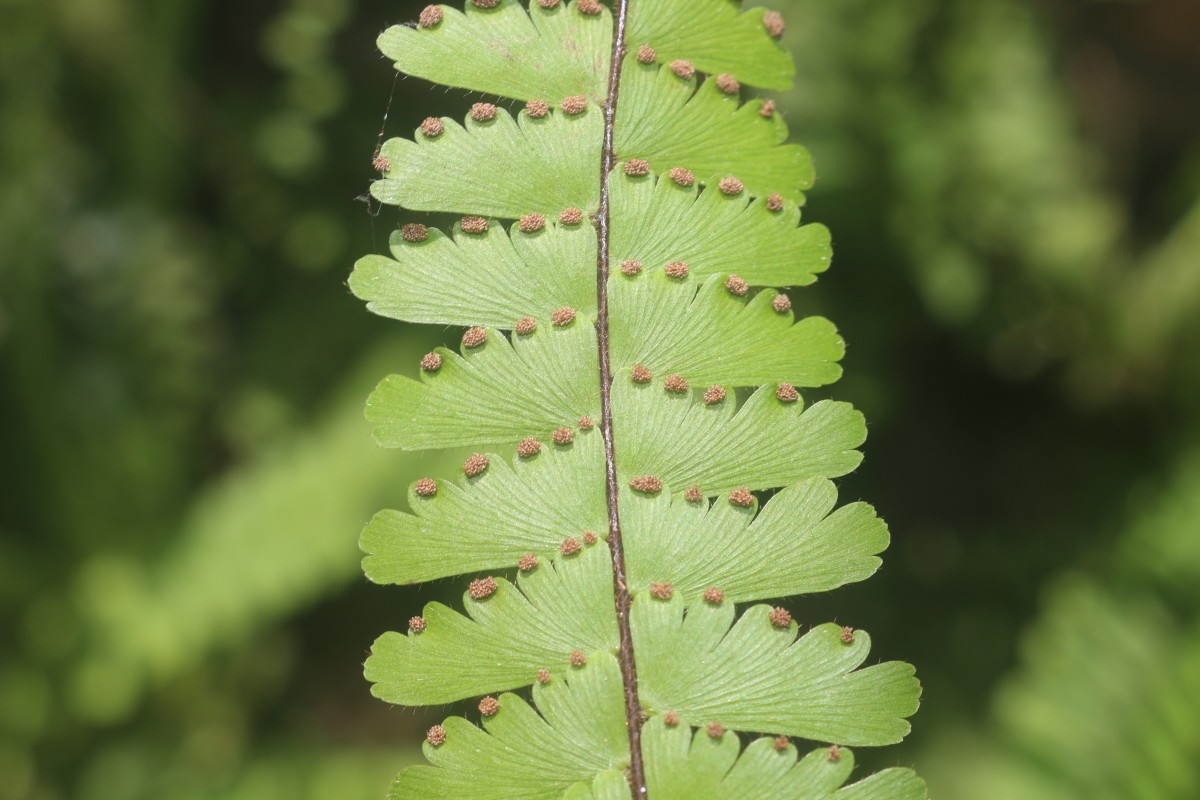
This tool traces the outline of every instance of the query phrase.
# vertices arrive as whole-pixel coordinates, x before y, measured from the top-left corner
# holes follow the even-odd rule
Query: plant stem
[[[619,489],[615,463],[611,398],[612,377],[610,363],[607,284],[610,271],[610,175],[614,162],[613,135],[625,42],[628,0],[617,0],[614,10],[614,35],[606,102],[603,107],[604,127],[600,182],[600,203],[597,215],[598,241],[597,277],[597,327],[601,397],[601,432],[604,442],[606,466],[606,494],[609,524],[608,542],[612,558],[615,603],[619,632],[619,662],[623,680],[626,717],[630,748],[629,779],[634,797],[640,800],[648,797],[641,745],[642,712],[637,689],[637,673],[629,618],[632,600],[627,580],[618,505]]]

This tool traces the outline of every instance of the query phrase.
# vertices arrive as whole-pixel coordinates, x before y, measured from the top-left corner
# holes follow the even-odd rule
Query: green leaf
[[[555,675],[547,685],[535,685],[533,695],[536,711],[518,695],[506,694],[499,697],[499,712],[483,719],[484,730],[457,716],[443,722],[447,738],[439,747],[426,743],[424,749],[431,766],[414,766],[401,771],[389,795],[397,800],[413,798],[454,798],[458,800],[558,800],[575,783],[591,782],[596,775],[606,771],[619,775],[629,762],[628,737],[624,722],[621,675],[612,654],[593,652],[585,666],[573,669],[569,674]]]
[[[579,319],[567,327],[543,326],[528,336],[515,336],[511,344],[498,330],[489,330],[486,342],[474,348],[465,348],[461,356],[447,349],[438,348],[443,362],[435,373],[423,373],[420,382],[393,374],[384,380],[368,399],[367,418],[375,424],[375,436],[381,445],[409,449],[441,448],[462,445],[514,442],[532,435],[547,439],[558,426],[575,427],[581,415],[599,414],[599,388],[591,378],[598,371],[594,330]]]
[[[566,225],[548,220],[544,229],[531,233],[520,232],[515,224],[509,234],[495,223],[484,234],[466,234],[456,230],[453,238],[431,228],[423,241],[406,241],[398,230],[389,241],[393,258],[371,255],[358,260],[350,279],[350,288],[376,314],[407,321],[447,325],[481,325],[511,329],[519,318],[529,315],[546,322],[553,311],[566,305],[589,317],[594,316],[596,304],[595,280],[596,236],[591,224]]]
[[[596,212],[599,196],[597,173],[601,150],[602,114],[593,106],[573,117],[556,111],[536,120],[522,110],[516,121],[503,107],[487,122],[467,118],[464,126],[443,117],[444,131],[433,139],[416,131],[416,141],[398,138],[389,139],[380,151],[390,164],[386,179],[373,182],[370,193],[381,202],[420,211],[438,211],[514,219],[533,212],[556,216],[564,209],[574,207],[589,213]]]
[[[628,40],[632,52],[645,43],[655,49],[660,62],[667,63],[676,59],[691,60],[699,70],[713,74],[726,73],[747,84],[778,89],[790,89],[795,69],[788,51],[770,38],[762,23],[764,8],[753,8],[741,13],[737,3],[726,0],[655,0],[651,2],[630,3]],[[633,59],[626,59],[627,70]]]
[[[752,508],[736,507],[723,496],[710,506],[707,502],[687,502],[681,496],[622,494],[621,515],[631,589],[646,590],[652,582],[668,581],[686,604],[696,603],[704,589],[716,586],[730,603],[825,591],[871,576],[881,563],[876,554],[886,548],[889,538],[886,526],[866,503],[853,503],[832,512],[838,495],[833,483],[824,479],[810,479],[783,489],[765,504],[756,517]]]
[[[761,115],[762,101],[755,100],[739,105],[739,96],[722,93],[714,80],[683,79],[666,67],[660,68],[628,60],[623,72],[615,133],[615,151],[620,159],[642,158],[661,173],[679,165],[691,169],[700,182],[710,185],[717,179],[732,175],[742,180],[751,195],[765,196],[775,191],[796,202],[804,200],[801,191],[813,186],[812,160],[806,149],[796,144],[787,144],[788,128],[778,114]]]
[[[925,800],[925,785],[909,770],[889,769],[842,789],[854,769],[854,755],[850,749],[839,749],[833,758],[827,749],[813,750],[797,762],[797,750],[791,743],[779,749],[771,739],[761,738],[754,741],[739,754],[738,738],[732,731],[713,739],[704,729],[694,732],[685,724],[669,727],[657,716],[650,719],[643,728],[643,752],[647,763],[649,795],[656,800],[821,800],[826,797],[841,800]]]
[[[753,509],[733,506],[723,496],[710,508],[707,502],[686,502],[683,497],[622,491],[620,508],[631,588],[639,590],[656,581],[670,581],[688,603],[709,586],[721,587],[730,601],[744,601],[827,590],[871,576],[881,562],[875,555],[888,545],[887,527],[866,503],[854,503],[832,512],[837,490],[825,479],[812,479],[787,487],[770,500],[755,519]],[[374,582],[404,584],[471,572],[510,568],[527,552],[544,559],[556,558],[562,541],[591,529],[603,537],[607,524],[603,488],[603,462],[598,431],[578,432],[572,445],[544,445],[539,455],[510,464],[494,456],[482,477],[440,482],[436,496],[422,497],[410,492],[411,514],[393,510],[378,512],[362,532],[363,569]]]
[[[779,313],[771,307],[775,292],[761,292],[753,297],[735,295],[724,286],[726,275],[714,275],[697,290],[693,284],[671,278],[658,269],[648,275],[614,276],[609,288],[613,310],[610,320],[610,345],[615,370],[624,372],[639,362],[655,373],[679,374],[701,389],[712,383],[746,387],[783,379],[797,386],[820,386],[836,381],[842,373],[838,362],[844,354],[844,344],[832,323],[822,317],[810,317],[793,325],[791,313]]]
[[[612,17],[606,6],[598,15],[580,14],[573,3],[546,9],[533,2],[528,11],[518,2],[504,0],[494,9],[480,9],[468,3],[464,12],[442,5],[443,20],[431,29],[394,25],[378,37],[379,50],[394,61],[398,71],[442,84],[523,100],[542,99],[556,104],[566,96],[585,95],[598,102],[606,96],[606,82],[612,46]]]
[[[677,596],[665,601],[640,593],[634,601],[631,622],[639,671],[639,693],[644,708],[652,712],[674,711],[695,724],[719,723],[734,730],[770,732],[847,745],[881,745],[899,742],[911,729],[906,718],[916,712],[921,688],[910,665],[890,661],[858,670],[869,654],[870,638],[864,631],[855,631],[851,644],[843,641],[840,627],[832,623],[818,626],[796,640],[796,622],[783,629],[771,624],[768,606],[751,606],[735,624],[732,602],[695,604],[684,615],[685,603]]]
[[[607,530],[603,475],[603,454],[599,431],[578,431],[570,445],[543,444],[541,452],[529,459],[518,459],[511,465],[493,455],[486,473],[475,478],[440,482],[436,496],[422,497],[410,490],[409,501],[413,514],[389,510],[377,513],[365,528],[359,545],[367,555],[362,564],[369,579],[382,583],[405,584],[489,569],[511,569],[523,554],[533,553],[541,558],[557,557],[561,543],[568,537],[580,538],[587,529],[603,536]]]
[[[588,224],[564,225],[550,219],[541,230],[525,233],[514,224],[509,232],[493,222],[483,234],[464,234],[457,225],[452,237],[430,228],[422,240],[408,242],[398,230],[389,240],[393,258],[371,255],[359,260],[349,282],[352,290],[374,313],[413,322],[510,328],[524,315],[546,320],[552,311],[567,305],[588,316],[594,316],[596,243],[595,230]],[[612,249],[617,264],[631,258],[642,262],[645,271],[659,275],[666,262],[683,261],[689,265],[688,279],[668,282],[678,293],[714,275],[736,274],[751,285],[806,285],[830,264],[829,232],[821,225],[798,226],[799,208],[790,203],[778,212],[769,211],[764,202],[681,186],[668,179],[623,177],[613,184],[612,201],[617,230]],[[627,325],[675,324],[673,319],[624,314],[624,300],[613,300],[613,334],[619,341]],[[628,283],[645,285],[615,271],[609,287],[618,292]],[[786,378],[799,385],[813,385],[787,371],[769,375],[769,379]],[[841,354],[839,340],[836,356],[830,348],[824,359],[837,360]],[[701,324],[722,324],[726,321],[705,319]]]
[[[618,380],[614,387],[614,412],[623,422],[615,428],[619,473],[623,483],[638,475],[658,476],[668,492],[681,491],[695,483],[706,496],[746,487],[754,490],[778,487],[813,477],[836,477],[852,471],[862,459],[857,449],[866,438],[864,417],[849,404],[824,400],[805,410],[800,401],[786,403],[776,399],[774,386],[759,387],[735,412],[731,398],[710,406],[694,398],[666,396],[660,385],[638,385]]]
[[[549,669],[555,676],[578,668],[570,666],[571,652],[616,651],[617,633],[608,548],[599,543],[585,547],[576,555],[543,562],[535,569],[520,574],[518,587],[499,577],[495,593],[480,600],[464,594],[467,617],[437,602],[426,606],[423,615],[427,626],[422,633],[386,633],[377,639],[364,669],[375,696],[396,704],[425,705],[450,702],[474,695],[522,687],[534,683],[538,669]]]
[[[615,176],[611,186],[613,223],[611,246],[614,265],[630,259],[640,260],[647,269],[656,269],[669,262],[681,260],[689,265],[689,275],[703,278],[716,273],[736,273],[752,285],[800,286],[812,283],[816,275],[828,268],[831,257],[830,234],[822,224],[797,226],[801,215],[795,203],[787,201],[779,212],[771,212],[762,199],[752,201],[745,195],[728,196],[718,191],[698,192],[697,187],[683,187],[662,176],[656,181],[622,175]]]
[[[380,152],[389,164],[385,178],[372,183],[371,194],[381,202],[421,211],[438,211],[515,219],[534,212],[556,216],[564,209],[574,207],[589,213],[597,211],[599,196],[597,173],[603,136],[603,117],[599,108],[593,105],[573,116],[557,110],[537,119],[522,110],[515,120],[505,108],[497,109],[493,118],[480,122],[469,116],[462,125],[443,117],[444,130],[433,138],[418,130],[414,140],[390,138]],[[798,145],[784,144],[787,128],[781,120],[761,117],[757,101],[743,106],[707,84],[693,94],[695,79],[684,81],[665,68],[659,73],[650,68],[650,72],[633,71],[615,146],[622,159],[642,158],[661,171],[680,166],[693,171],[699,183],[732,174],[744,182],[746,195],[763,196],[774,191],[795,202],[803,200],[802,190],[813,183],[808,153]]]

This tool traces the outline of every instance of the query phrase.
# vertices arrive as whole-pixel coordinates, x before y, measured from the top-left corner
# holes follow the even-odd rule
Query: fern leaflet
[[[793,71],[778,15],[720,0],[616,0],[612,11],[597,0],[473,1],[463,10],[430,5],[415,26],[392,27],[378,42],[400,70],[433,82],[526,103],[515,110],[477,102],[464,121],[429,117],[415,133],[382,146],[373,196],[409,210],[465,215],[448,234],[411,221],[391,238],[391,257],[367,256],[356,264],[350,287],[374,312],[406,321],[465,327],[461,350],[439,349],[423,358],[418,377],[388,376],[370,397],[367,413],[380,444],[412,450],[490,446],[468,459],[458,480],[424,478],[409,490],[410,511],[381,511],[364,530],[365,572],[380,583],[406,583],[473,574],[459,610],[433,603],[401,633],[380,636],[365,667],[375,695],[398,704],[440,704],[478,696],[482,727],[456,717],[430,730],[424,750],[430,764],[403,770],[392,789],[396,798],[880,798],[923,798],[925,785],[908,770],[888,770],[847,787],[855,746],[888,745],[905,737],[921,691],[910,666],[895,661],[866,666],[871,640],[865,632],[826,623],[803,633],[785,608],[743,604],[835,588],[873,574],[889,538],[885,524],[862,502],[838,508],[833,479],[856,468],[866,423],[848,403],[805,404],[798,389],[836,382],[844,344],[828,319],[793,317],[790,298],[767,286],[805,286],[830,265],[829,233],[799,218],[813,168],[768,99],[741,100],[742,84],[786,89]],[[798,760],[789,736],[830,744]],[[741,750],[738,732],[771,734]],[[780,490],[762,505],[754,491]]]

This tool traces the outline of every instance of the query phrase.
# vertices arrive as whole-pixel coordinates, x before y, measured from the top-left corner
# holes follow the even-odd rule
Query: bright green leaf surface
[[[599,195],[599,171],[603,116],[594,105],[579,115],[569,116],[556,111],[536,120],[522,110],[515,121],[506,109],[499,109],[493,119],[480,123],[468,117],[463,125],[444,117],[444,131],[434,139],[416,131],[416,141],[398,138],[388,140],[380,152],[392,164],[386,178],[372,183],[371,194],[382,202],[420,211],[438,211],[514,219],[535,212],[555,216],[565,208],[576,207],[589,214],[596,211]]]
[[[606,6],[599,15],[580,14],[573,3],[546,9],[531,1],[528,11],[516,0],[504,0],[494,9],[480,9],[467,2],[465,12],[443,4],[444,19],[432,29],[395,25],[379,36],[378,47],[401,72],[441,84],[524,100],[541,99],[555,104],[567,96],[584,95],[598,102],[605,97],[612,36],[612,18]]]
[[[891,661],[858,670],[869,654],[870,640],[865,632],[856,631],[851,644],[843,642],[837,624],[820,625],[796,640],[796,622],[783,630],[770,623],[768,606],[750,606],[734,625],[734,606],[728,600],[716,606],[706,603],[692,605],[684,616],[685,603],[677,596],[666,602],[641,593],[634,601],[631,621],[639,669],[639,692],[645,709],[654,712],[673,710],[698,725],[715,721],[735,730],[777,733],[846,745],[881,745],[899,742],[911,729],[905,718],[916,712],[921,688],[910,665]]]
[[[836,760],[831,759],[827,749],[812,751],[798,761],[794,745],[777,750],[772,739],[757,739],[739,754],[738,737],[730,732],[717,739],[710,738],[704,729],[694,732],[685,723],[668,728],[657,715],[643,727],[643,751],[647,761],[649,791],[654,800],[822,800],[827,797],[842,800],[922,800],[926,797],[924,784],[910,771],[897,769],[887,770],[842,789],[854,769],[854,755],[849,749],[841,749]]]
[[[633,258],[642,262],[647,269],[657,269],[669,262],[681,260],[688,264],[691,276],[702,277],[717,273],[736,273],[752,285],[799,286],[813,283],[816,275],[828,268],[831,257],[830,233],[822,224],[800,225],[800,212],[794,202],[786,202],[780,212],[770,212],[761,198],[750,202],[745,194],[731,197],[716,191],[698,192],[695,187],[682,187],[663,176],[656,181],[620,175],[612,181],[613,225],[611,247],[614,265]]]
[[[660,269],[647,274],[614,276],[610,285],[610,339],[614,368],[620,375],[639,362],[657,374],[679,374],[700,390],[713,383],[737,386],[758,385],[781,379],[799,386],[821,386],[835,381],[842,375],[838,362],[844,354],[844,345],[833,324],[821,317],[811,317],[793,325],[791,313],[778,313],[771,307],[774,292],[762,292],[753,297],[733,295],[724,285],[726,276],[713,276],[697,290],[693,284],[667,277]]]
[[[554,429],[562,426],[575,427],[581,415],[599,413],[599,389],[593,377],[598,373],[594,330],[579,319],[563,328],[542,325],[531,335],[514,337],[512,344],[498,330],[490,330],[486,343],[474,348],[464,348],[463,356],[441,347],[442,363],[436,373],[423,373],[420,381],[396,375],[385,378],[368,400],[367,418],[376,424],[375,438],[385,446],[420,449],[517,441],[533,434],[547,441]]]
[[[838,494],[831,481],[813,478],[788,487],[776,494],[755,517],[753,509],[736,507],[720,496],[714,504],[686,502],[681,496],[647,496],[630,492],[622,494],[621,515],[631,588],[643,591],[653,582],[669,581],[685,603],[696,603],[702,591],[715,585],[725,593],[726,600],[739,602],[824,591],[871,576],[881,562],[876,555],[888,545],[888,528],[866,503],[854,503],[833,511]]]
[[[643,44],[648,44],[655,49],[662,64],[682,58],[692,61],[699,70],[713,74],[728,73],[744,83],[768,88],[785,89],[791,87],[795,69],[788,51],[771,39],[762,25],[763,8],[753,8],[741,13],[738,3],[727,0],[654,0],[630,3],[628,41],[633,51]]]
[[[409,501],[415,514],[384,510],[375,516],[363,531],[361,546],[369,555],[363,560],[364,571],[374,582],[403,584],[490,569],[511,569],[522,555],[530,551],[542,558],[557,557],[560,544],[568,537],[580,538],[587,529],[603,536],[608,529],[604,494],[602,445],[599,430],[577,431],[573,443],[565,446],[543,443],[542,451],[530,459],[519,459],[511,466],[494,456],[486,473],[475,478],[440,482],[436,497],[420,497],[410,491]]]
[[[359,260],[350,279],[350,288],[376,314],[412,322],[453,325],[481,325],[509,329],[522,317],[531,316],[548,325],[552,311],[568,305],[588,317],[594,316],[596,303],[595,272],[597,242],[594,228],[586,222],[570,226],[547,220],[546,227],[534,233],[521,233],[515,224],[510,233],[494,222],[485,234],[464,234],[458,229],[452,237],[430,228],[424,241],[407,242],[397,230],[390,239],[392,259],[372,254]]]
[[[558,800],[574,783],[589,782],[605,769],[620,772],[629,762],[627,733],[624,722],[621,676],[614,658],[607,653],[593,653],[585,666],[555,676],[548,685],[535,685],[533,694],[536,711],[521,696],[502,694],[498,713],[483,720],[484,730],[462,718],[452,717],[445,721],[446,740],[439,746],[424,745],[431,766],[415,766],[402,771],[393,785],[390,796],[398,800],[422,798],[454,798],[460,800]]]
[[[464,594],[467,617],[441,604],[432,602],[423,611],[427,627],[422,633],[386,633],[376,640],[364,671],[375,695],[392,703],[414,705],[445,703],[475,695],[521,687],[534,683],[537,670],[545,668],[557,675],[573,669],[569,661],[572,651],[616,650],[617,633],[607,546],[599,542],[554,563],[543,561],[535,570],[519,575],[519,588],[501,578],[496,593],[479,601]]]
[[[667,395],[659,384],[636,385],[619,379],[614,386],[614,415],[623,421],[615,426],[619,473],[625,481],[640,474],[660,477],[669,492],[681,491],[694,483],[708,496],[744,486],[753,489],[775,488],[812,477],[836,477],[852,471],[862,459],[857,449],[865,439],[866,429],[862,415],[844,402],[822,401],[805,410],[800,401],[785,403],[776,399],[774,386],[761,387],[735,411],[731,392],[723,402],[708,406],[697,398]]]
[[[763,103],[755,100],[739,106],[739,96],[723,94],[712,79],[698,85],[697,76],[684,80],[667,68],[641,64],[628,60],[623,73],[618,114],[614,129],[616,153],[620,159],[642,158],[661,174],[678,165],[691,169],[699,181],[712,184],[709,179],[733,175],[743,181],[749,194],[763,197],[775,191],[796,202],[804,200],[801,191],[812,186],[813,172],[809,153],[798,144],[787,144],[787,126],[777,114],[766,117],[759,113]]]

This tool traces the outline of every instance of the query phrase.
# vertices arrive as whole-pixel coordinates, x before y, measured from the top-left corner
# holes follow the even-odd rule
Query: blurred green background
[[[427,599],[460,594],[452,580],[424,590],[370,587],[358,572],[357,531],[375,509],[402,503],[408,480],[447,468],[447,457],[378,451],[360,412],[370,386],[456,333],[373,319],[344,287],[353,259],[382,249],[399,216],[364,205],[378,129],[404,136],[427,114],[463,115],[464,97],[394,75],[372,44],[385,25],[412,20],[423,3],[368,0],[0,0],[0,800],[380,799],[394,771],[420,757],[414,742],[444,710],[392,709],[370,698],[360,667],[374,635],[399,625]],[[800,69],[795,91],[778,98],[795,137],[813,150],[820,175],[807,214],[833,228],[836,266],[798,305],[836,320],[849,343],[846,378],[831,391],[863,408],[872,426],[863,469],[843,481],[843,497],[874,501],[895,536],[883,569],[872,581],[792,604],[801,621],[837,620],[872,630],[880,657],[914,661],[927,689],[912,737],[901,747],[860,754],[868,767],[914,763],[940,800],[1200,799],[1200,5],[1193,0],[793,0],[781,2]]]

